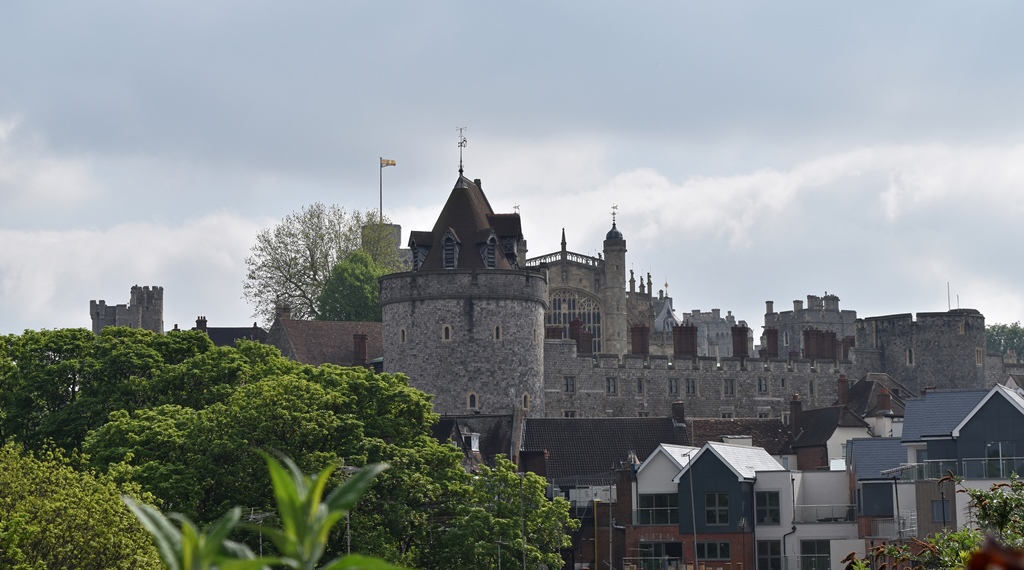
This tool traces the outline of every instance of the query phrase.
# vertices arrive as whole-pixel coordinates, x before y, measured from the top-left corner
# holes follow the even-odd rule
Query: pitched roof
[[[1016,408],[1018,412],[1024,415],[1024,397],[1016,390],[997,384],[990,389],[986,394],[971,410],[953,429],[950,434],[954,437],[959,437],[959,432],[989,400],[998,395],[1003,397],[1012,405]]]
[[[359,333],[367,335],[367,362],[383,356],[382,339],[382,322],[309,321],[278,318],[272,326],[267,339],[267,343],[277,347],[284,356],[305,364],[318,365],[327,363],[350,367],[354,362],[354,344],[353,335]]]
[[[793,448],[799,448],[822,445],[826,444],[838,427],[861,427],[866,428],[870,425],[856,414],[851,411],[845,406],[829,406],[829,407],[800,411],[797,428],[798,432],[793,444]]]
[[[243,339],[261,342],[266,342],[268,332],[255,324],[251,327],[208,327],[205,331],[215,346],[234,346],[237,340]]]
[[[988,390],[933,390],[920,397],[906,400],[905,416],[901,441],[907,442],[920,441],[930,437],[951,437],[953,430],[968,413],[988,394]]]
[[[850,387],[846,404],[850,410],[861,417],[870,417],[886,412],[878,408],[878,396],[883,387],[889,390],[891,415],[898,417],[904,417],[906,398],[916,396],[913,392],[887,374],[881,373],[869,373]]]
[[[496,217],[484,193],[476,183],[460,175],[430,233],[430,248],[420,267],[420,270],[445,270],[443,241],[446,234],[451,233],[460,244],[459,254],[457,260],[457,269],[485,269],[485,263],[477,249],[477,243],[483,243],[492,232],[497,236],[503,235],[492,226],[492,222],[497,223],[500,230],[519,232],[519,214],[506,214]],[[495,256],[495,269],[513,269],[503,253]],[[418,244],[427,237],[427,232],[417,232],[413,235]]]
[[[657,455],[663,454],[669,458],[681,470],[699,450],[699,448],[690,446],[666,444],[661,444],[650,454],[636,470],[639,474]]]
[[[708,442],[701,449],[683,468],[673,481],[678,482],[683,474],[705,453],[711,453],[717,457],[736,474],[739,480],[751,480],[755,478],[758,471],[782,471],[786,470],[766,450],[756,447],[723,443]]]
[[[792,453],[792,435],[788,427],[783,424],[778,418],[771,419],[751,418],[687,418],[685,424],[692,436],[685,442],[690,445],[699,447],[710,441],[721,441],[724,436],[750,436],[754,446],[763,448],[772,455],[784,455]]]
[[[857,480],[889,478],[882,475],[882,471],[899,467],[907,462],[907,452],[899,438],[853,438],[848,443],[847,451],[850,462],[854,469]]]
[[[442,416],[432,428],[432,436],[439,441],[456,444],[466,452],[470,452],[470,446],[466,444],[464,436],[473,433],[479,434],[478,447],[480,457],[483,462],[490,465],[498,454],[509,456],[512,449],[513,415],[491,415],[475,414],[472,415]]]
[[[612,480],[612,469],[621,466],[632,452],[637,457],[647,457],[662,443],[682,445],[687,444],[685,428],[676,424],[671,417],[658,418],[527,418],[525,427],[523,451],[543,451],[547,454],[546,470],[549,480],[557,484],[568,484],[584,479],[608,481]]]

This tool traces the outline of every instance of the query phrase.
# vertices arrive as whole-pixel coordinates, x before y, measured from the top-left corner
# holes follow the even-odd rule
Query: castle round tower
[[[520,268],[518,250],[523,243],[519,214],[494,214],[477,181],[460,176],[431,232],[412,231],[409,242],[413,258],[413,271],[384,276],[380,281],[383,328],[384,371],[408,374],[412,385],[434,395],[434,410],[442,414],[507,413],[520,406],[529,416],[543,416],[543,359],[544,313],[547,306],[548,286],[545,273]]]
[[[605,276],[603,280],[602,303],[604,307],[603,340],[602,352],[620,355],[628,353],[627,338],[627,309],[625,267],[626,241],[613,220],[613,224],[603,243]]]

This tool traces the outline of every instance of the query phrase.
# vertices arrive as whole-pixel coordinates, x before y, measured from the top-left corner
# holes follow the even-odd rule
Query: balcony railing
[[[917,537],[917,528],[916,511],[902,511],[899,518],[883,519],[876,519],[871,522],[870,538],[893,539],[903,539]]]
[[[665,557],[624,557],[623,560],[625,570],[682,570],[684,566],[679,558]]]
[[[679,525],[679,510],[677,506],[670,508],[655,508],[637,509],[633,511],[633,520],[636,525]]]
[[[795,515],[794,522],[799,523],[850,523],[856,521],[855,505],[797,505]]]
[[[1009,478],[1012,473],[1024,474],[1024,457],[1006,457],[1002,458],[968,458],[961,461],[953,460],[929,460],[915,464],[907,464],[907,468],[898,475],[901,481],[935,480],[946,476],[951,472],[955,475],[970,479],[1002,479]]]

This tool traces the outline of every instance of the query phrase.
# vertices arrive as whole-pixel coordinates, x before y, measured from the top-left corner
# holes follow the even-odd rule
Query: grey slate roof
[[[470,447],[464,439],[463,434],[479,433],[479,460],[488,465],[493,465],[495,456],[500,454],[508,458],[511,452],[512,442],[513,423],[514,419],[512,415],[473,415],[442,416],[437,423],[432,426],[432,434],[435,439],[447,443],[453,443],[459,447],[468,455],[472,453]]]
[[[587,479],[612,480],[612,468],[620,467],[632,451],[640,460],[647,457],[662,443],[684,445],[688,444],[685,427],[676,425],[671,417],[657,418],[527,418],[525,427],[523,451],[546,452],[546,470],[548,479],[557,484],[571,484],[574,480]]]
[[[854,468],[856,480],[888,478],[880,473],[885,470],[895,468],[907,462],[907,451],[898,438],[857,438],[849,441],[847,451],[850,461]]]
[[[951,432],[981,400],[989,390],[934,390],[921,397],[907,399],[906,404],[902,441],[907,442],[921,441],[927,437],[951,437]]]
[[[367,360],[371,361],[376,358],[383,356],[382,337],[382,322],[309,321],[277,318],[268,334],[267,343],[276,347],[281,351],[283,356],[305,364],[318,365],[328,363],[343,366],[352,366],[354,359],[354,346],[353,335],[359,333],[367,335]]]
[[[755,480],[757,471],[781,471],[785,469],[768,452],[759,447],[712,442],[707,442],[692,460],[688,462],[674,479],[675,483],[679,481],[684,473],[697,462],[697,458],[706,453],[713,453],[741,479],[748,480]]]

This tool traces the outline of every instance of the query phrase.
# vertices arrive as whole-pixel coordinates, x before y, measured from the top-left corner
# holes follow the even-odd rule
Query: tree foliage
[[[1020,360],[1024,355],[1024,329],[1019,321],[1008,325],[996,323],[986,326],[986,351],[1003,355],[1011,351]]]
[[[73,469],[71,460],[59,453],[45,453],[36,458],[12,443],[0,447],[0,567],[16,569],[56,568],[101,569],[134,569],[159,568],[159,560],[147,534],[121,501],[120,496],[125,492],[152,502],[152,496],[140,495],[137,485],[117,486],[109,478]]]
[[[277,225],[260,231],[250,254],[246,259],[247,276],[243,284],[243,296],[254,308],[255,315],[268,322],[273,320],[277,303],[288,303],[294,318],[313,319],[319,315],[318,302],[333,268],[353,252],[360,249],[367,253],[379,267],[388,272],[401,270],[401,263],[396,249],[392,227],[387,219],[355,211],[348,213],[337,205],[328,206],[317,202],[287,216]]]
[[[341,321],[382,321],[382,313],[380,305],[378,279],[385,273],[368,254],[362,251],[356,251],[334,266],[322,292],[318,300],[318,320]]]

